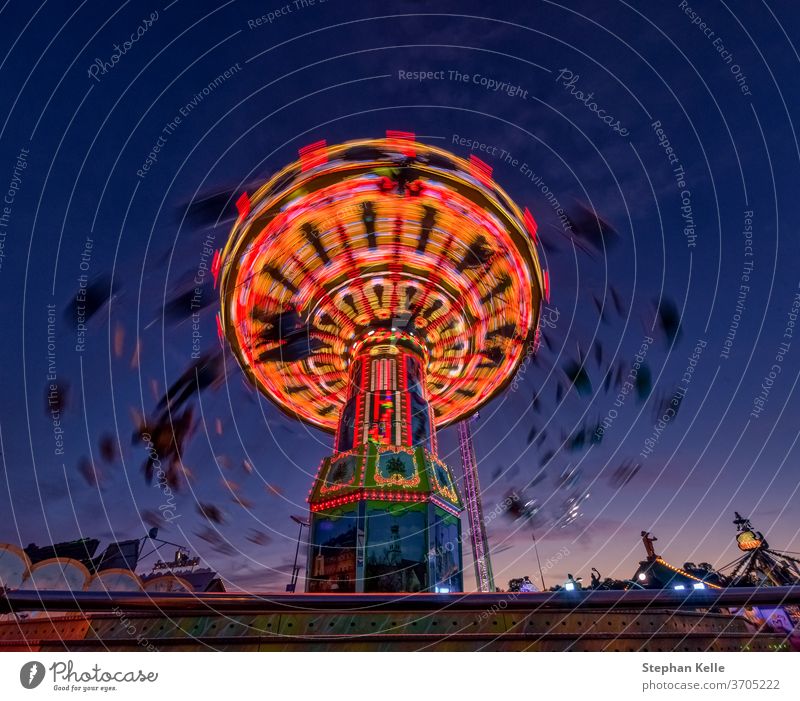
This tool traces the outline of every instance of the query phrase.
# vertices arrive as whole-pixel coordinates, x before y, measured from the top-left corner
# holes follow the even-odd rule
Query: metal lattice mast
[[[475,454],[470,423],[476,417],[471,417],[458,423],[460,451],[464,477],[465,502],[468,515],[475,570],[478,587],[480,592],[494,592],[495,588],[489,552],[488,539],[485,531],[480,488]]]

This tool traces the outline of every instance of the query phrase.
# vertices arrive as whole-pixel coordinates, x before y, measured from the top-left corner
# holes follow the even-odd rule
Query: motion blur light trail
[[[371,329],[401,327],[418,339],[428,356],[429,387],[437,426],[445,426],[471,414],[505,387],[522,359],[526,343],[533,342],[544,283],[533,240],[536,232],[526,230],[524,216],[507,195],[466,161],[432,146],[389,139],[356,141],[319,149],[320,164],[307,170],[308,159],[287,166],[249,198],[250,212],[238,220],[222,256],[222,326],[244,370],[264,393],[290,414],[332,432],[345,399],[349,363],[357,341]]]

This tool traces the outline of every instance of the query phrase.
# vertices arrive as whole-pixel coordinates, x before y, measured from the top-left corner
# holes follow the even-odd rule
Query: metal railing
[[[709,589],[684,591],[664,590],[601,591],[587,590],[533,593],[390,594],[185,593],[34,591],[13,590],[0,593],[0,613],[16,613],[35,611],[96,613],[116,611],[155,613],[241,614],[280,611],[302,612],[307,611],[454,611],[498,608],[518,611],[602,609],[644,610],[649,609],[688,610],[757,606],[800,605],[800,585],[782,587]]]

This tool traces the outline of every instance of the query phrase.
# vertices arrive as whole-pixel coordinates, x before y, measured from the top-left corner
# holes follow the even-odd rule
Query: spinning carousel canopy
[[[372,331],[399,329],[417,339],[426,362],[427,390],[436,425],[441,427],[471,414],[505,387],[534,341],[542,298],[547,294],[547,280],[537,260],[534,218],[522,212],[492,180],[487,166],[402,137],[327,145],[321,142],[301,151],[301,159],[282,170],[256,192],[239,200],[240,215],[220,259],[221,327],[249,380],[286,412],[323,429],[334,431],[348,390],[349,368],[355,347]]]

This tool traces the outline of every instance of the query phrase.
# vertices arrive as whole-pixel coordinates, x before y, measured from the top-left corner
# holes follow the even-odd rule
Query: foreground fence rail
[[[800,586],[747,589],[672,591],[568,591],[541,593],[495,593],[383,595],[379,594],[304,594],[6,591],[0,598],[0,651],[176,651],[197,650],[263,651],[407,650],[476,651],[781,651],[800,647],[798,635],[769,625],[761,612],[800,603]]]
[[[0,613],[34,611],[105,612],[120,610],[135,612],[199,614],[220,613],[257,613],[269,611],[300,612],[304,611],[359,610],[450,611],[509,608],[533,611],[551,609],[645,609],[649,608],[688,609],[704,609],[758,606],[800,605],[800,586],[782,587],[732,588],[719,590],[701,589],[688,591],[662,590],[599,591],[587,590],[534,593],[500,592],[496,593],[430,594],[365,594],[191,593],[33,591],[12,590],[0,594]]]

